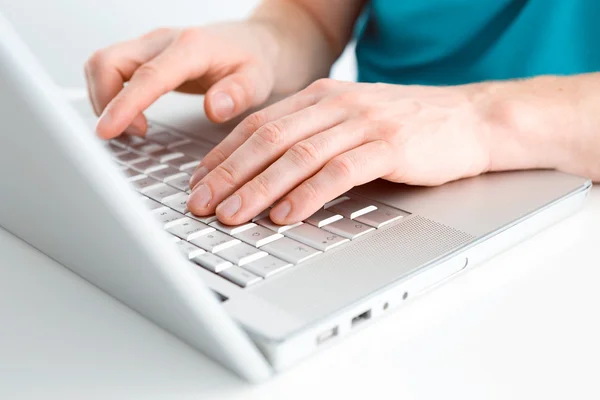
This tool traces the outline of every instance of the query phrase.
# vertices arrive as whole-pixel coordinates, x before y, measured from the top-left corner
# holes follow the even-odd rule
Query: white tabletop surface
[[[9,233],[0,228],[0,399],[283,399],[337,398],[452,399],[600,399],[600,289],[600,188],[595,188],[585,208],[579,213],[429,293],[328,350],[261,385],[249,386],[227,371]]]

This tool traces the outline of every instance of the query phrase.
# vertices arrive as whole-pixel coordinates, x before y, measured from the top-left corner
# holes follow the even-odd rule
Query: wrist
[[[248,21],[259,26],[275,50],[274,68],[275,84],[274,92],[278,94],[289,94],[299,91],[315,80],[329,75],[329,71],[337,57],[332,51],[329,44],[313,19],[307,12],[292,1],[265,0],[255,11]]]
[[[497,171],[527,169],[560,169],[565,160],[569,158],[570,145],[564,127],[571,120],[573,113],[570,105],[558,96],[548,96],[541,88],[547,87],[547,79],[557,79],[550,76],[521,81],[488,82],[479,84],[478,108],[487,128],[489,151],[490,171]]]

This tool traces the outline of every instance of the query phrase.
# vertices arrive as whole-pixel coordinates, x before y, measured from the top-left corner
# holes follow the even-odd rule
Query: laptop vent
[[[340,309],[402,278],[416,269],[472,241],[474,237],[468,234],[419,216],[412,216],[396,224],[336,249],[313,261],[302,264],[279,276],[273,277],[270,283],[266,282],[250,291],[299,318],[311,319],[321,317]]]

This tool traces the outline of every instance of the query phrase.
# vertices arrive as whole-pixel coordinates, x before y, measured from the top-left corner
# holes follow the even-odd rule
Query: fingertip
[[[285,225],[290,223],[288,220],[292,210],[292,206],[290,200],[283,200],[272,209],[270,213],[270,217],[273,222],[279,225]]]
[[[111,119],[110,115],[104,111],[98,119],[95,129],[96,135],[101,138],[106,140],[111,139],[119,135],[114,133],[114,129],[112,126]]]

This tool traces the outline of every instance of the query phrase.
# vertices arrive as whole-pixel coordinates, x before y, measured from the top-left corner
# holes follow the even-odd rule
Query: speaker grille
[[[252,290],[253,293],[301,319],[312,319],[322,317],[348,305],[408,274],[417,268],[473,240],[473,236],[419,216],[412,216],[397,224],[355,241],[332,251],[311,262],[299,265],[289,272],[273,278],[272,282],[261,285]]]

